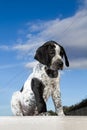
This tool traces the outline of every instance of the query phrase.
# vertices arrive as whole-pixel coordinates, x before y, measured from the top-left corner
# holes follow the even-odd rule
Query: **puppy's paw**
[[[48,116],[52,115],[48,112],[42,112],[44,113],[40,113],[39,116]]]

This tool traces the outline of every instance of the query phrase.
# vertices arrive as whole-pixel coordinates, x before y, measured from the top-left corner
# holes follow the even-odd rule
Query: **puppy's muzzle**
[[[63,68],[63,61],[61,60],[57,60],[52,64],[51,68],[55,70],[60,70],[58,69],[62,70]]]

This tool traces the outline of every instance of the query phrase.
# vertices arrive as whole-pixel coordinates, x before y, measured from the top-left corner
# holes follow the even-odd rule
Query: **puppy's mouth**
[[[57,69],[62,70],[63,70],[63,66],[62,66]]]
[[[53,70],[63,70],[63,62],[55,62],[49,67]]]

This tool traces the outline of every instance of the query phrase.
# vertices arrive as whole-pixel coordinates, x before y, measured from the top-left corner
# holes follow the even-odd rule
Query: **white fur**
[[[55,51],[55,55],[52,60],[52,64],[51,62],[52,65],[56,60],[60,59],[62,62],[62,59],[60,55],[59,56],[60,51],[60,47],[57,45],[55,45],[56,47]]]

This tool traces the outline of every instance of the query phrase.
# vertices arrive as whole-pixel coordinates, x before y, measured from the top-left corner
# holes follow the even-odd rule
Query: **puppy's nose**
[[[60,62],[58,63],[61,68],[63,66],[63,62],[62,61],[58,61]]]

